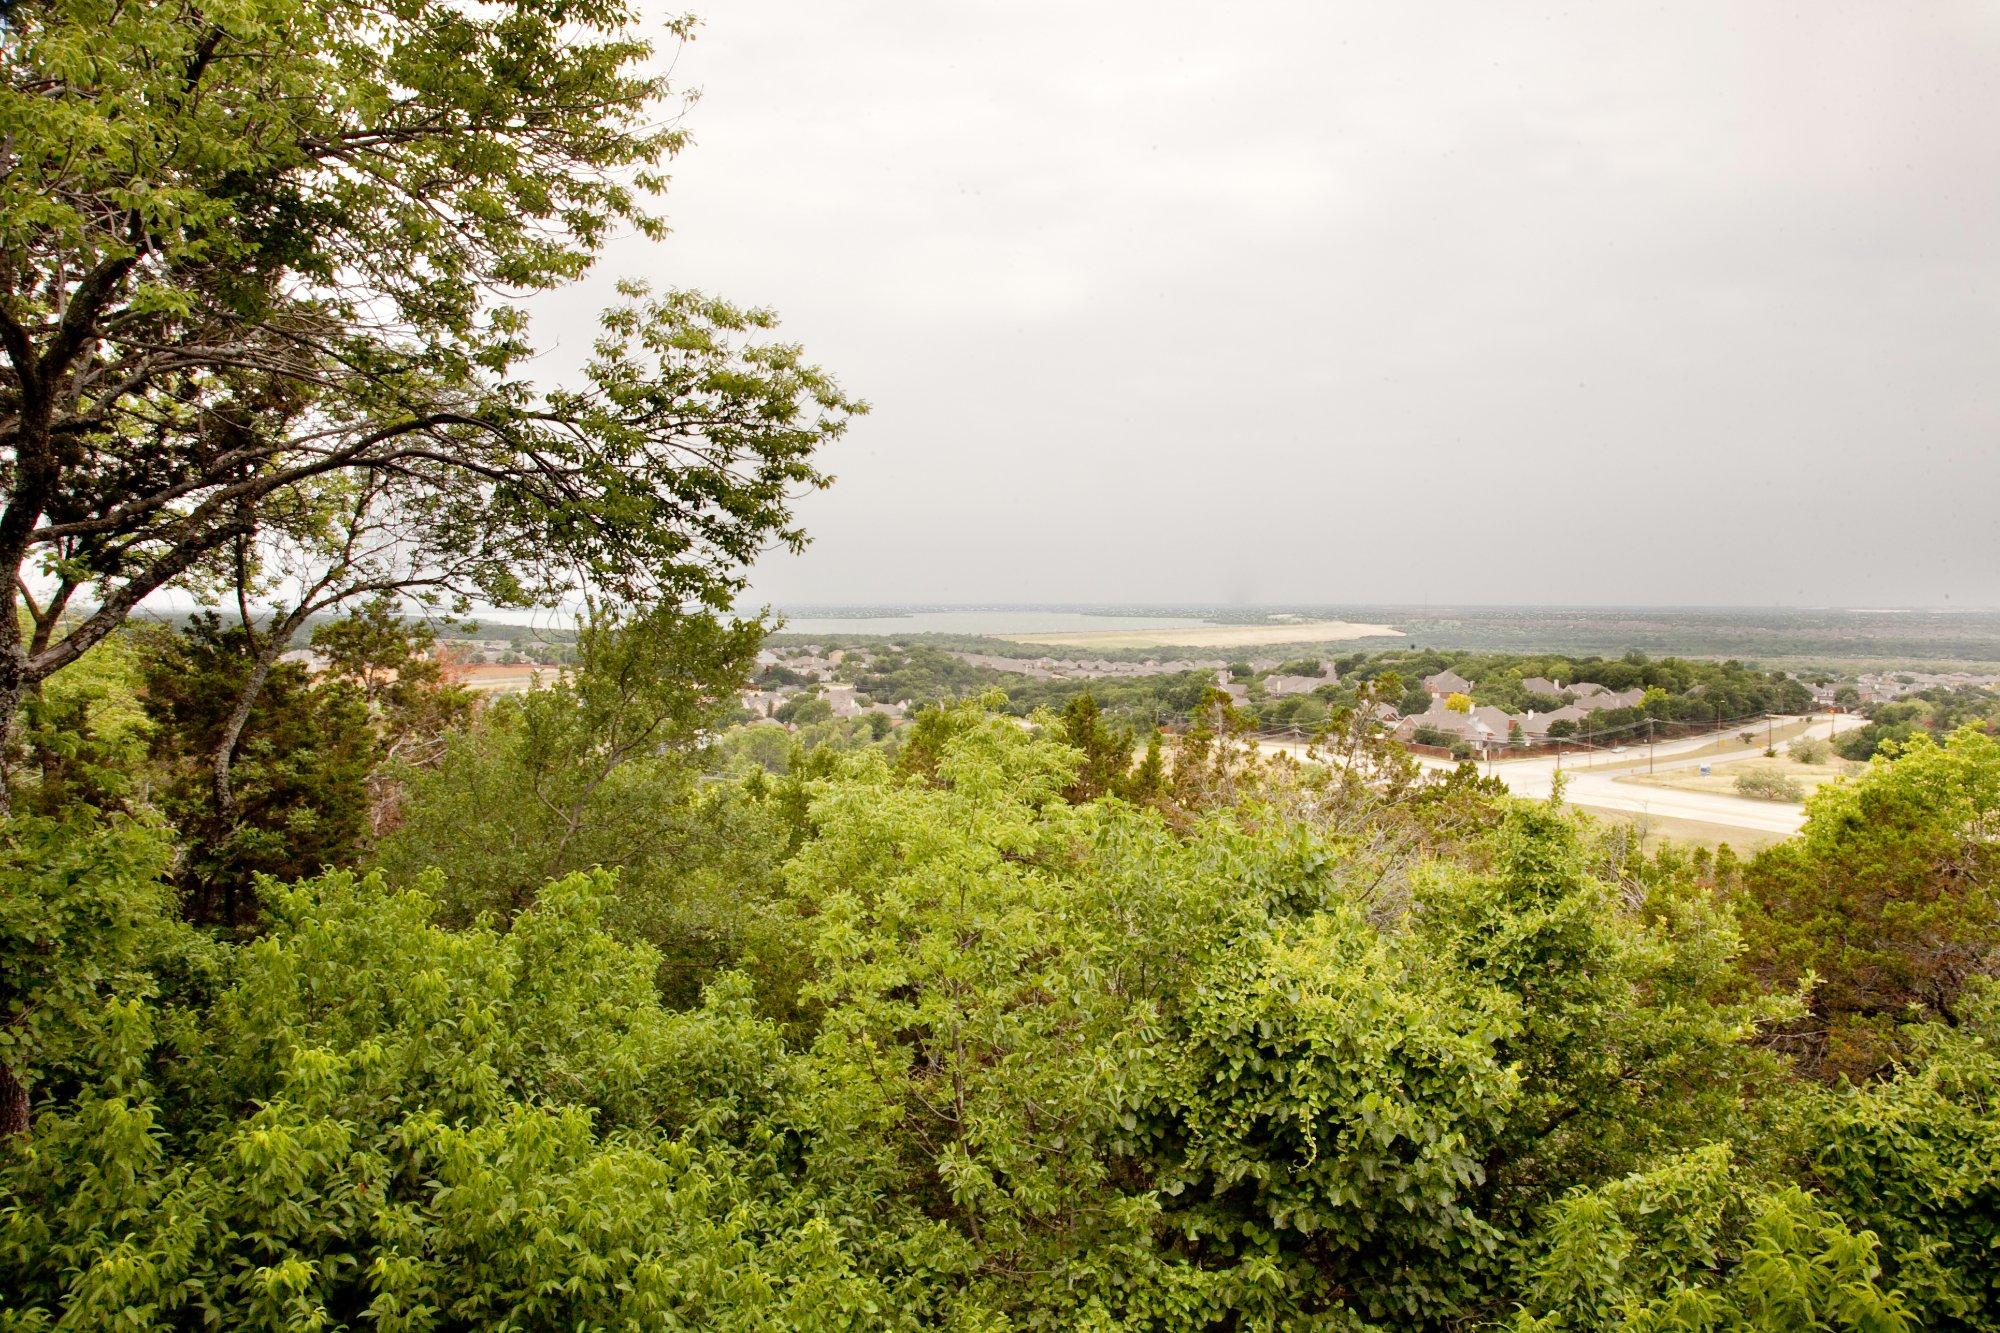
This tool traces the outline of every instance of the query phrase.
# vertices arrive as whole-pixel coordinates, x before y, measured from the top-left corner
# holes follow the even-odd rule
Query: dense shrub
[[[1813,1019],[1801,1033],[1814,1065],[1825,1073],[1874,1074],[1896,1058],[1900,1029],[1913,1020],[1964,1021],[1958,1003],[1969,982],[2000,969],[2000,740],[1968,728],[1939,743],[1916,736],[1896,759],[1879,758],[1853,779],[1823,788],[1811,798],[1804,834],[1759,854],[1745,869],[1743,903],[1755,972],[1772,986],[1790,986],[1811,975]]]
[[[581,876],[550,887],[509,932],[442,930],[428,896],[337,873],[275,897],[268,937],[236,952],[213,1010],[198,1016],[115,998],[95,1021],[94,1077],[72,1102],[43,1114],[31,1146],[4,1171],[0,1271],[13,1326],[34,1327],[59,1313],[73,1326],[212,1324],[228,1327],[642,1326],[767,1327],[897,1316],[915,1326],[922,1309],[853,1271],[826,1216],[783,1187],[789,1074],[775,1030],[752,1012],[743,985],[720,978],[702,1009],[670,1014],[654,998],[649,951],[614,942],[599,927],[609,882]]]
[[[1752,771],[1740,774],[1735,780],[1734,786],[1738,794],[1757,799],[1794,802],[1802,801],[1806,795],[1804,786],[1795,779],[1767,771]]]
[[[1879,1239],[1886,1278],[1901,1288],[1918,1315],[1917,1326],[1929,1329],[1989,1329],[2000,1327],[2000,1281],[1993,1258],[2000,1250],[2000,1023],[2000,996],[1989,982],[1976,985],[1961,1002],[1958,1025],[1905,1027],[1901,1066],[1894,1077],[1866,1084],[1835,1087],[1803,1101],[1797,1128],[1808,1177],[1819,1182],[1832,1206]]]
[[[1782,1333],[1807,1328],[1861,1333],[1900,1333],[1920,1327],[1901,1293],[1883,1288],[1877,1237],[1852,1230],[1813,1196],[1798,1187],[1763,1188],[1735,1168],[1726,1147],[1704,1147],[1593,1190],[1578,1190],[1553,1207],[1530,1264],[1523,1310],[1511,1326],[1515,1333],[1583,1333],[1587,1330],[1736,1330]]]

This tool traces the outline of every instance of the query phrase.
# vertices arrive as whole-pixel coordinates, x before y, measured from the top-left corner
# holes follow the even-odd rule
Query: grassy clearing
[[[1402,637],[1402,632],[1386,625],[1336,621],[1319,622],[1200,626],[1152,630],[1118,630],[1064,631],[990,636],[1010,642],[1076,648],[1119,649],[1171,648],[1230,648],[1304,646],[1379,637]]]
[[[1737,777],[1745,774],[1764,773],[1796,781],[1810,793],[1827,782],[1839,780],[1859,771],[1864,765],[1838,760],[1822,764],[1802,764],[1786,758],[1768,759],[1762,757],[1719,767],[1705,776],[1696,769],[1684,769],[1653,774],[1635,774],[1618,778],[1620,782],[1679,790],[1735,795]]]
[[[1768,745],[1775,744],[1781,747],[1789,740],[1806,733],[1821,737],[1827,736],[1828,724],[1824,717],[1816,717],[1767,725],[1760,723],[1753,726],[1754,740],[1746,746],[1741,739],[1739,729],[1722,732],[1709,742],[1694,749],[1678,749],[1660,757],[1660,762],[1684,763],[1693,760],[1708,759],[1735,760],[1761,754]],[[1564,767],[1583,770],[1631,767],[1646,764],[1646,745],[1642,730],[1637,739],[1624,739],[1622,753],[1603,750],[1587,752],[1574,751],[1564,757]]]

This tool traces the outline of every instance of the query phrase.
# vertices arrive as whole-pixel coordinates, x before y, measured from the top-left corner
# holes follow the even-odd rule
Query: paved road
[[[1751,799],[1727,793],[1686,791],[1617,781],[1619,777],[1648,771],[1648,753],[1642,742],[1622,754],[1596,753],[1584,759],[1566,755],[1561,761],[1567,803],[1578,807],[1686,820],[1787,836],[1804,826],[1804,810],[1801,804]],[[1718,767],[1763,756],[1763,744],[1736,747],[1719,754],[1700,754],[1719,738],[1709,735],[1659,743],[1652,748],[1651,763],[1654,772],[1693,768],[1705,762]],[[1548,757],[1494,762],[1489,769],[1517,796],[1545,800],[1552,791],[1559,760]],[[1865,724],[1859,716],[1814,716],[1805,734],[1830,737]],[[1279,741],[1263,743],[1261,748],[1304,756],[1304,746]],[[1450,761],[1419,757],[1424,766],[1445,769],[1453,767]],[[1724,733],[1732,742],[1735,733]]]
[[[1566,802],[1579,807],[1689,820],[1782,835],[1794,834],[1804,825],[1804,810],[1801,804],[1752,799],[1721,792],[1698,792],[1621,782],[1618,777],[1648,772],[1648,757],[1642,744],[1621,755],[1595,755],[1583,767],[1568,759],[1563,762]],[[1716,755],[1697,754],[1716,740],[1712,735],[1658,744],[1650,760],[1654,772],[1690,769],[1705,762],[1717,767],[1762,757],[1762,745],[1745,746]],[[1518,796],[1546,799],[1552,791],[1557,761],[1550,757],[1494,763],[1491,770]],[[1865,724],[1862,718],[1838,715],[1813,718],[1806,734],[1830,737]]]

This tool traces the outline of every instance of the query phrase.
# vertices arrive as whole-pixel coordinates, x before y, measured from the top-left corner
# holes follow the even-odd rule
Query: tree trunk
[[[29,1115],[30,1107],[27,1089],[10,1067],[0,1062],[0,1143],[16,1140],[27,1132],[30,1122]]]
[[[309,607],[302,605],[274,624],[256,651],[251,671],[228,717],[209,760],[212,786],[218,820],[225,829],[236,820],[236,804],[232,781],[233,763],[243,732],[273,668],[310,612]]]
[[[25,700],[22,665],[17,652],[0,651],[0,820],[11,814],[14,782],[14,751],[21,708]]]
[[[225,828],[235,821],[236,803],[231,779],[234,758],[251,713],[267,680],[276,655],[268,650],[259,654],[231,712],[227,718],[210,759],[211,781],[218,821]]]

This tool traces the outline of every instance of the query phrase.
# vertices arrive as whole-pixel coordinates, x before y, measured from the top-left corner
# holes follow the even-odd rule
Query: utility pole
[[[1654,772],[1654,718],[1647,718],[1648,726],[1648,767],[1649,775]]]

